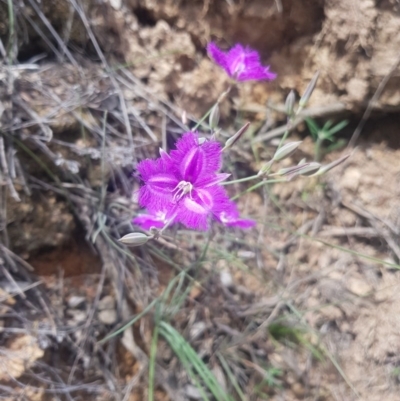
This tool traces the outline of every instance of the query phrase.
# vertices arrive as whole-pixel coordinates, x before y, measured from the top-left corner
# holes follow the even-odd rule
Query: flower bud
[[[299,102],[299,104],[300,108],[304,108],[307,104],[315,88],[319,75],[319,71],[317,71],[314,75],[307,87]]]
[[[140,246],[148,242],[148,240],[152,238],[152,237],[147,235],[143,233],[135,232],[126,235],[119,239],[118,241],[126,245],[131,246]]]
[[[318,171],[321,167],[321,164],[316,162],[312,162],[310,163],[306,163],[308,164],[307,166],[303,165],[301,167],[297,174],[300,175],[304,176],[308,176],[312,175]]]
[[[317,175],[321,175],[334,168],[342,163],[350,157],[350,154],[348,154],[328,164],[321,167],[317,174]]]
[[[262,176],[267,173],[268,173],[272,165],[274,160],[271,160],[262,167],[257,174],[258,176]]]
[[[282,176],[291,175],[297,175],[298,171],[302,168],[309,164],[310,163],[306,163],[302,165],[293,166],[281,169],[276,173],[274,174]]]
[[[204,144],[207,140],[207,138],[203,137],[199,137],[197,141],[198,143],[198,145],[200,145]]]
[[[283,159],[288,157],[294,153],[302,142],[303,141],[297,141],[295,142],[290,142],[281,147],[282,148],[277,149],[273,158],[274,161],[279,161]]]
[[[219,122],[220,117],[220,113],[218,104],[215,104],[210,113],[209,120],[209,125],[211,129],[213,129],[217,127]]]
[[[241,137],[247,130],[249,128],[250,124],[248,121],[245,125],[230,138],[226,141],[224,148],[221,150],[224,151],[232,147]]]
[[[291,90],[286,99],[285,106],[285,111],[288,117],[290,117],[293,115],[295,100],[295,94],[293,90]]]
[[[289,176],[289,179],[299,175],[307,176],[311,175],[315,173],[320,169],[321,166],[322,165],[316,162],[311,162],[309,163],[299,164],[299,165],[286,168],[280,170],[277,174],[278,175],[285,176]]]

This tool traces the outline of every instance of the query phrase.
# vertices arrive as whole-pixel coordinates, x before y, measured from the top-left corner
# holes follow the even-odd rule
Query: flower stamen
[[[180,181],[176,187],[171,192],[175,192],[173,198],[173,202],[177,202],[184,196],[189,193],[189,196],[192,200],[192,194],[193,186],[190,182],[184,181]]]

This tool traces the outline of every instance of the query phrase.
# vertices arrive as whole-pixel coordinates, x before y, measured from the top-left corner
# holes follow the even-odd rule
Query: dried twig
[[[380,97],[384,90],[388,82],[393,75],[396,71],[400,64],[400,53],[389,71],[382,80],[379,85],[374,94],[368,103],[367,107],[348,144],[348,147],[354,147],[357,141],[360,134],[371,114],[376,102]]]

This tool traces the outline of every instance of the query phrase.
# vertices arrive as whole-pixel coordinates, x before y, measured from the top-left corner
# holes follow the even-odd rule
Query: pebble
[[[365,281],[359,278],[352,277],[347,280],[346,284],[348,289],[354,294],[360,296],[365,296],[372,292],[372,287]]]
[[[100,300],[98,304],[98,309],[101,310],[107,310],[107,309],[111,310],[115,308],[115,299],[111,295],[107,295]]]
[[[122,4],[122,0],[109,0],[110,4],[113,9],[117,11],[121,9]]]
[[[341,180],[341,186],[345,188],[355,192],[359,186],[362,173],[360,172],[358,168],[348,168],[345,172]]]
[[[68,307],[72,309],[74,309],[76,308],[83,303],[86,299],[85,297],[81,296],[76,296],[74,295],[70,297],[68,301]]]
[[[105,309],[107,310],[102,310],[98,313],[98,317],[101,322],[105,324],[110,325],[114,324],[117,320],[117,314],[115,310],[111,309]]]
[[[229,288],[229,287],[233,286],[233,280],[232,276],[230,272],[226,270],[224,270],[220,272],[220,280],[222,285]]]

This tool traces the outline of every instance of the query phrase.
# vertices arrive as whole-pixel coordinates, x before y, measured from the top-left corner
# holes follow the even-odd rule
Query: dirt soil
[[[400,150],[398,112],[400,108],[400,4],[394,0],[285,0],[125,1],[25,0],[12,3],[12,19],[8,2],[0,3],[0,134],[0,398],[8,400],[142,400],[148,398],[148,372],[156,315],[151,302],[162,299],[162,315],[196,350],[224,390],[242,400],[375,400],[400,401],[400,270]],[[139,209],[134,197],[139,185],[134,173],[136,162],[155,155],[159,147],[171,147],[185,127],[181,116],[185,112],[190,124],[204,114],[230,84],[226,74],[208,58],[204,48],[211,39],[226,48],[238,41],[257,49],[279,78],[271,83],[246,83],[234,88],[221,106],[222,141],[234,132],[243,120],[252,122],[252,130],[224,162],[234,179],[255,174],[272,155],[279,126],[286,123],[280,110],[290,89],[301,95],[317,69],[321,74],[307,111],[319,121],[350,119],[340,138],[348,142],[360,121],[365,123],[355,146],[326,154],[323,164],[350,153],[348,160],[322,177],[303,177],[239,197],[241,211],[258,222],[255,229],[247,233],[216,229],[210,237],[178,229],[152,245],[128,250],[116,240],[132,230],[130,220]],[[160,334],[155,367],[155,400],[202,400],[201,393],[165,339]],[[304,124],[297,125],[292,137],[304,140],[297,154],[281,163],[286,167],[314,157],[314,146]],[[142,311],[144,316],[106,343],[98,342]],[[232,196],[248,188],[241,184],[232,187]],[[176,298],[165,295],[172,281]],[[201,256],[208,242],[206,257]]]

